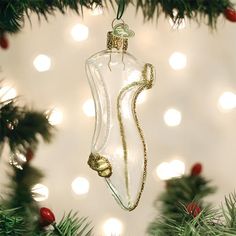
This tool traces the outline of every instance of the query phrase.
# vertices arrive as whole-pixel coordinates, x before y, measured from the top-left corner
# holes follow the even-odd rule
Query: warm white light
[[[34,201],[43,201],[47,199],[48,199],[49,194],[49,190],[48,189],[45,185],[41,184],[35,184],[37,185],[33,186],[32,190],[31,190],[33,198],[36,200]]]
[[[87,39],[88,37],[89,31],[88,27],[82,24],[78,24],[74,26],[71,30],[71,34],[72,38],[76,41],[83,41]]]
[[[63,114],[61,110],[57,108],[55,108],[48,112],[49,115],[48,120],[51,125],[58,125],[62,123],[63,119]]]
[[[164,121],[168,127],[169,126],[172,127],[180,125],[182,118],[181,112],[175,109],[171,108],[172,109],[168,109],[164,114]]]
[[[6,100],[14,99],[17,95],[17,93],[15,89],[11,87],[7,86],[3,86],[5,87],[0,87],[0,101],[3,102],[8,101]]]
[[[171,67],[175,70],[180,70],[185,68],[187,63],[187,58],[185,54],[179,52],[175,52],[170,56],[169,61],[169,63]]]
[[[183,175],[185,172],[185,165],[182,161],[178,160],[174,160],[170,162],[164,162],[158,165],[156,169],[156,173],[158,177],[162,180],[167,180],[175,177],[179,177]]]
[[[88,99],[88,100],[84,102],[83,106],[83,110],[86,116],[87,115],[89,117],[94,117],[95,115],[95,107],[93,99]]]
[[[141,104],[145,102],[146,98],[146,91],[142,91],[138,96],[137,101],[138,104]]]
[[[140,80],[141,76],[141,72],[137,70],[134,70],[129,74],[128,79],[128,83],[130,83],[135,82]]]
[[[72,190],[78,195],[82,195],[88,193],[90,184],[89,185],[89,181],[86,178],[82,177],[76,177],[78,178],[74,179],[71,185],[72,186]]]
[[[122,232],[123,228],[121,221],[115,218],[111,218],[107,220],[106,220],[103,226],[103,231],[105,235],[103,236],[120,236]]]
[[[172,177],[177,177],[182,176],[185,172],[185,166],[184,162],[183,162],[179,160],[174,160],[170,162],[170,166],[172,173]]]
[[[127,101],[127,99],[125,99],[122,101],[121,112],[122,116],[126,119],[130,119],[132,117],[132,113],[130,109],[128,104],[129,104]]]
[[[46,55],[41,54],[39,55],[34,59],[33,64],[37,71],[42,72],[44,72],[49,70],[51,66],[51,59],[50,57]]]
[[[94,16],[102,15],[103,13],[103,9],[100,5],[94,4],[93,4],[91,12],[91,15]]]
[[[114,153],[116,158],[123,158],[124,154],[123,148],[119,147],[117,148],[116,148]]]
[[[156,173],[158,177],[162,180],[167,180],[171,178],[171,175],[169,169],[169,163],[165,162],[164,162],[160,164],[159,164],[156,169]]]
[[[186,27],[185,20],[186,19],[183,19],[177,22],[174,22],[170,17],[169,22],[173,29],[184,29]],[[173,14],[174,18],[177,18],[178,12],[175,8],[173,11]]]
[[[27,161],[26,156],[21,153],[17,151],[13,153],[11,153],[11,154],[9,163],[17,168],[21,170],[23,170],[23,166]]]
[[[229,111],[235,108],[236,108],[236,95],[234,93],[230,92],[226,91],[228,92],[225,92],[219,97],[218,104],[220,110],[223,111]]]
[[[185,19],[181,20],[180,22],[176,22],[176,24],[170,17],[169,22],[171,26],[173,30],[174,29],[180,30],[185,28],[186,26],[186,24]]]

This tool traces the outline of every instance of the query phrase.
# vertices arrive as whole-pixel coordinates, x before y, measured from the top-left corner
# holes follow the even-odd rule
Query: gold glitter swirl
[[[147,171],[147,149],[144,137],[143,132],[140,125],[136,110],[137,103],[137,99],[140,93],[146,88],[146,89],[150,89],[153,85],[154,77],[154,68],[150,63],[149,65],[148,63],[144,65],[144,68],[142,72],[142,80],[140,81],[134,82],[128,85],[121,90],[117,99],[117,109],[118,113],[117,113],[120,129],[123,151],[124,155],[125,169],[125,181],[127,194],[130,200],[129,182],[128,169],[128,161],[127,157],[128,153],[127,149],[127,145],[124,126],[122,118],[121,105],[121,100],[123,95],[132,88],[138,86],[139,86],[138,90],[135,93],[134,98],[133,96],[131,107],[132,105],[132,113],[142,142],[144,154],[144,161],[143,159],[144,169],[142,179],[141,189],[138,195],[138,197],[134,205],[128,207],[122,206],[126,209],[130,211],[134,210],[137,206],[141,197],[144,187]],[[148,73],[149,71],[149,75],[148,77]],[[150,77],[150,79],[147,78]]]

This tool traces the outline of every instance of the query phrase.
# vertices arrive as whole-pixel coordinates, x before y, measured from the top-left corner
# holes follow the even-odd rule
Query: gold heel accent
[[[101,156],[98,154],[91,153],[89,157],[89,158],[88,162],[87,162],[91,169],[97,171],[98,175],[101,177],[109,178],[112,174],[112,167],[108,159],[103,156]]]

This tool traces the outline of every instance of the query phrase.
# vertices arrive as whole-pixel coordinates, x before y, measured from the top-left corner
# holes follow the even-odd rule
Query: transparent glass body
[[[96,114],[96,121],[91,150],[92,153],[101,155],[108,159],[112,167],[112,175],[108,178],[104,178],[115,198],[124,209],[133,210],[137,205],[142,191],[146,173],[146,165],[145,161],[146,149],[145,144],[140,135],[140,131],[137,126],[137,121],[135,118],[133,103],[135,97],[140,86],[133,82],[142,80],[142,72],[145,64],[139,61],[129,53],[120,51],[115,50],[105,50],[97,53],[89,58],[86,62],[86,70],[95,104]]]

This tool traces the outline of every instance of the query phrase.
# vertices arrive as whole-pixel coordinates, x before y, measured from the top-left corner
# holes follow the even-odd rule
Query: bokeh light
[[[34,59],[33,64],[35,68],[38,72],[43,72],[48,71],[51,67],[51,58],[49,56],[42,54],[39,55]]]
[[[83,195],[87,193],[88,193],[90,185],[88,180],[86,178],[82,177],[76,177],[78,178],[74,179],[71,185],[73,192],[78,195]]]
[[[163,116],[164,121],[167,126],[174,127],[180,125],[180,124],[182,120],[182,116],[181,112],[173,108],[168,109],[164,114],[164,118]]]
[[[137,101],[138,104],[141,104],[145,102],[147,94],[146,90],[142,91],[138,96]]]
[[[128,75],[128,79],[127,84],[129,84],[133,82],[139,81],[141,77],[141,72],[138,70],[134,70]]]
[[[91,11],[91,15],[94,16],[98,16],[103,14],[103,10],[102,6],[95,4],[93,4]]]
[[[90,117],[94,117],[95,115],[95,107],[93,99],[88,99],[88,100],[84,102],[83,107],[83,111],[86,116]]]
[[[233,92],[227,91],[223,93],[219,98],[218,103],[218,107],[220,110],[221,111],[225,112],[230,111],[236,107],[236,96]]]
[[[180,70],[185,68],[187,63],[187,56],[184,54],[179,52],[175,52],[170,56],[169,61],[169,63],[172,68],[172,69],[176,70]]]
[[[9,86],[2,86],[4,87],[0,87],[0,101],[3,102],[7,101],[11,99],[13,99],[17,96],[17,92],[16,89]]]
[[[47,112],[48,114],[48,120],[50,124],[54,126],[57,125],[61,124],[63,120],[63,115],[62,111],[58,108],[55,108]]]
[[[121,221],[115,218],[110,218],[106,220],[103,226],[103,231],[105,235],[103,236],[120,236],[123,230],[123,226]]]
[[[71,30],[71,35],[74,40],[78,42],[83,41],[87,39],[89,34],[89,30],[88,27],[82,24],[76,24]]]
[[[184,19],[179,22],[174,22],[170,17],[169,21],[170,25],[171,25],[172,29],[177,30],[181,30],[185,28],[186,27],[186,23],[185,19]]]
[[[39,201],[37,202],[43,201],[47,199],[48,199],[49,195],[49,191],[47,187],[44,185],[39,183],[39,184],[34,185],[31,191],[32,193],[32,195],[35,201]]]
[[[183,162],[179,160],[174,160],[170,162],[163,162],[157,166],[156,171],[157,176],[162,180],[167,180],[175,177],[179,177],[182,176],[185,172],[185,166],[184,162]]]

